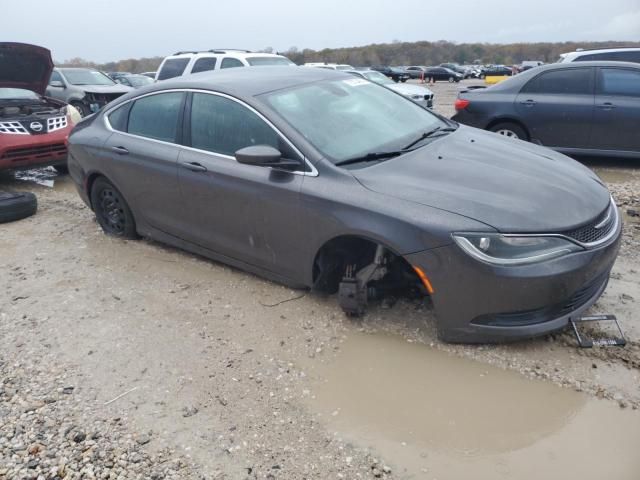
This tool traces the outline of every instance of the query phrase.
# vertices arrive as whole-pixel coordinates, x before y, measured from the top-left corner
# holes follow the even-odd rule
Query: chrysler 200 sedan
[[[346,73],[319,69],[264,68],[259,71],[241,69],[194,75],[148,86],[122,97],[77,125],[70,137],[69,169],[79,192],[106,233],[126,238],[149,237],[293,286],[334,293],[346,314],[361,315],[370,301],[404,292],[431,296],[441,339],[458,342],[488,342],[535,336],[567,326],[569,319],[593,304],[605,289],[620,243],[621,221],[615,204],[599,177],[575,161],[548,149],[457,124],[419,106],[388,89]]]

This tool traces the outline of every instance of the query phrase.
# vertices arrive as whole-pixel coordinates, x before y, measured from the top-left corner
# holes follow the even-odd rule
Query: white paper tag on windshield
[[[367,80],[359,78],[356,78],[352,79],[344,80],[344,84],[345,83],[351,86],[360,86],[370,84]]]

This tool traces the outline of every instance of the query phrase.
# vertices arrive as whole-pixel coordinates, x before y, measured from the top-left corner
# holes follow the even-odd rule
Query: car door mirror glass
[[[54,87],[64,88],[65,87],[62,81],[56,80],[52,80],[49,84],[49,86]]]

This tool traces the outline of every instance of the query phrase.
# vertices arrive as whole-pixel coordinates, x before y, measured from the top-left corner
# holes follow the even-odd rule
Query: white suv
[[[629,47],[627,48],[618,48],[600,49],[586,50],[580,49],[572,52],[561,54],[558,63],[582,61],[622,61],[640,63],[640,48]]]
[[[344,71],[351,70],[356,70],[353,66],[346,64],[325,63],[323,62],[310,62],[303,65],[305,67],[310,67]]]
[[[207,71],[238,67],[259,66],[296,66],[288,58],[276,54],[252,52],[247,50],[225,49],[213,49],[206,51],[181,51],[165,58],[161,64],[155,76],[156,81]]]

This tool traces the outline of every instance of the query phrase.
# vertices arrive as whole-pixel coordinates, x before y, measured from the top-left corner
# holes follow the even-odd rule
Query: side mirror
[[[54,80],[49,83],[49,86],[54,87],[65,88],[65,86],[63,82],[58,80]]]
[[[245,147],[235,152],[235,157],[237,162],[243,164],[257,166],[278,168],[288,170],[300,166],[300,162],[293,160],[283,159],[280,151],[273,147],[266,145],[257,145],[253,146]]]

